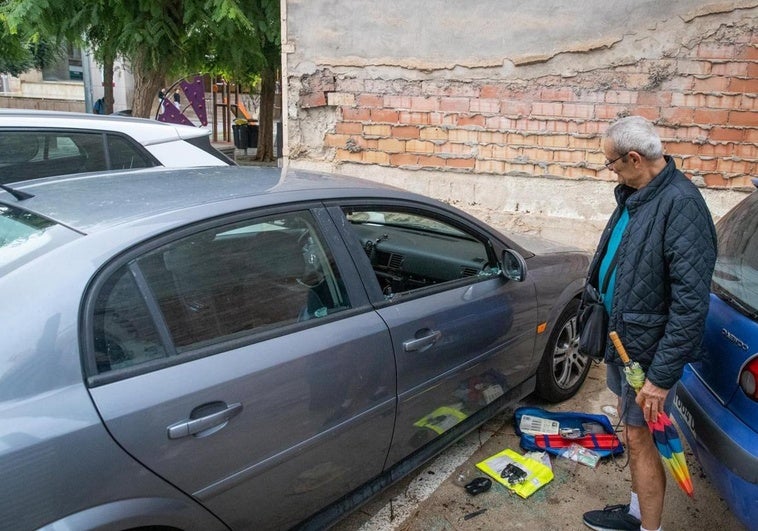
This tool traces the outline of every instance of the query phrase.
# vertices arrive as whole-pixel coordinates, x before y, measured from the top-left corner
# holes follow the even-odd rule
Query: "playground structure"
[[[209,123],[207,108],[211,108],[211,119],[212,141],[217,142],[232,142],[234,126],[245,126],[257,128],[257,119],[244,102],[239,85],[228,82],[220,77],[211,82],[210,77],[197,74],[178,80],[162,92],[155,118],[159,121],[202,127],[208,127]],[[179,103],[175,104],[172,96],[175,92],[179,92]],[[209,87],[210,97],[206,94]]]

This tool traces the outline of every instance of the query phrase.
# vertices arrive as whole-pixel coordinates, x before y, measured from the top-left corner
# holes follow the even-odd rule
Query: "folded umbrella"
[[[657,418],[653,421],[648,421],[648,425],[663,462],[676,480],[678,485],[688,496],[692,497],[694,492],[691,478],[685,458],[680,438],[668,415],[664,411],[660,411]],[[629,384],[637,393],[644,383],[645,374],[639,364],[630,359],[618,335],[614,330],[608,334],[624,364],[625,375]]]
[[[650,427],[657,448],[665,464],[672,474],[683,491],[692,498],[694,490],[688,468],[685,459],[681,441],[678,434],[669,417],[665,412],[661,412],[656,420],[648,423]]]

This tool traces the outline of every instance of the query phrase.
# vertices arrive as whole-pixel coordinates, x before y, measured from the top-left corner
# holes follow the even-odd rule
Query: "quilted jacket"
[[[589,270],[588,282],[597,287],[598,270],[613,227],[625,204],[629,211],[630,219],[619,245],[613,303],[609,320],[609,330],[617,331],[631,359],[640,363],[645,370],[650,381],[661,388],[670,389],[680,378],[685,364],[700,358],[704,324],[709,302],[709,290],[716,257],[716,235],[712,217],[699,190],[676,168],[672,159],[666,156],[667,166],[649,184],[638,190],[624,185],[616,186],[615,193],[617,206],[601,237],[598,248]],[[605,355],[606,363],[622,364],[611,342],[607,341]]]

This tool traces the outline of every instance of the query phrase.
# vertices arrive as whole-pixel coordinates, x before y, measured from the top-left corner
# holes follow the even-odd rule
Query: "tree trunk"
[[[158,102],[158,93],[163,87],[167,69],[166,65],[162,65],[156,68],[146,68],[142,59],[138,57],[133,60],[131,64],[134,81],[134,93],[132,105],[132,116],[146,118],[153,118],[156,114]]]
[[[274,110],[276,83],[276,69],[268,66],[261,73],[261,97],[259,115],[259,133],[257,150],[255,160],[269,162],[276,160],[273,144]]]
[[[114,105],[113,84],[114,60],[113,56],[107,55],[104,60],[103,65],[103,78],[104,100],[105,107],[104,112],[106,114],[112,114]]]

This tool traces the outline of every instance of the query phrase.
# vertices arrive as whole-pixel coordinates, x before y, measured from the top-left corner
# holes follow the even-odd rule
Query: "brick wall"
[[[525,80],[484,81],[372,79],[335,75],[326,68],[303,78],[297,105],[301,110],[331,108],[337,120],[323,138],[327,160],[335,164],[347,163],[368,164],[414,171],[428,170],[469,174],[549,176],[570,179],[596,178],[613,181],[616,177],[605,169],[600,137],[608,124],[621,115],[640,114],[656,122],[667,151],[698,185],[710,188],[750,189],[750,176],[755,176],[758,157],[758,33],[749,28],[715,32],[690,47],[681,47],[676,55],[653,60],[644,58],[630,65],[603,68],[569,77],[551,75]],[[295,152],[292,158],[307,157],[309,153]]]

